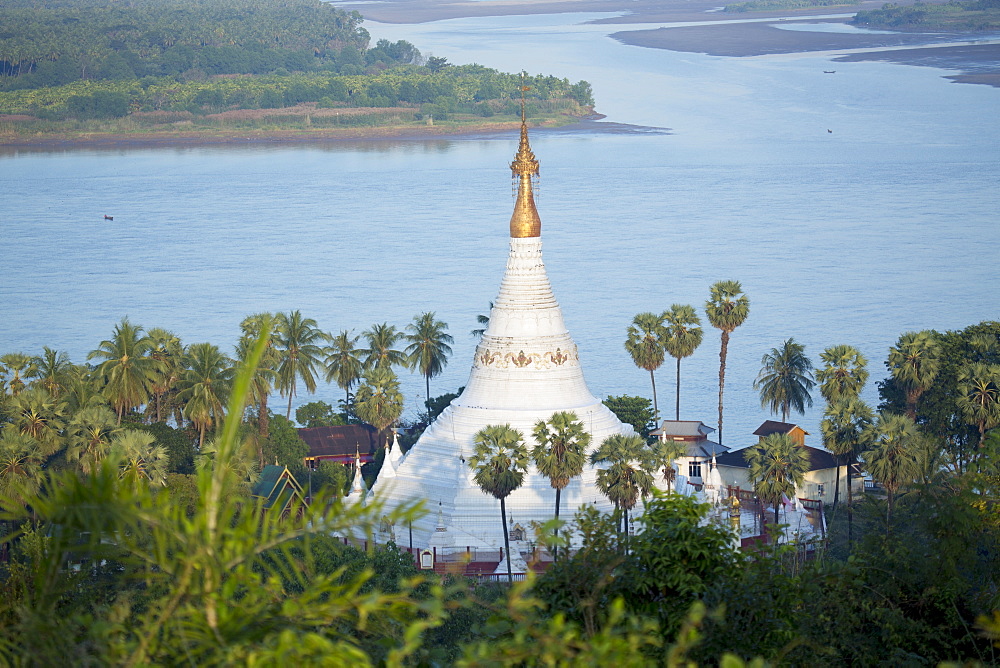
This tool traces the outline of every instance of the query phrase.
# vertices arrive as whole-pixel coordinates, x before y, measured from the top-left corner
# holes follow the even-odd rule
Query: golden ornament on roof
[[[532,178],[539,175],[539,163],[532,151],[529,143],[526,120],[524,92],[530,89],[522,84],[521,89],[521,123],[519,147],[514,160],[510,165],[513,177],[518,180],[518,191],[513,213],[510,222],[510,237],[515,238],[539,237],[541,230],[541,222],[534,203],[532,188]]]

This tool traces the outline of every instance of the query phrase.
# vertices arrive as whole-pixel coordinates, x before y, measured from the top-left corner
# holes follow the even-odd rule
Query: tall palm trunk
[[[849,461],[846,470],[847,499],[848,527],[848,537],[849,555],[852,551],[853,535],[853,502],[851,482],[851,470],[852,462]]]
[[[428,401],[430,400],[429,387],[429,383],[430,375],[428,374],[429,375],[425,375],[425,392],[426,390],[425,400]]]
[[[286,416],[286,419],[290,419],[290,415],[292,406],[292,400],[295,395],[296,387],[296,383],[293,375],[293,378],[289,394]]]
[[[839,476],[840,468],[840,464],[838,460],[837,473],[835,480],[835,493],[834,497],[833,506],[834,512],[837,509],[839,502],[840,474]]]
[[[675,420],[679,421],[680,390],[681,384],[681,359],[679,356],[676,361],[676,397]]]
[[[558,526],[561,493],[561,488],[557,487],[556,489],[555,506],[555,518],[557,525],[555,536],[558,540],[559,533]],[[557,560],[558,545],[553,545],[553,559]]]
[[[268,399],[267,393],[263,393],[259,403],[258,426],[261,437],[264,439],[268,438],[269,434],[269,422]]]
[[[501,513],[505,548],[505,556],[507,565],[508,581],[512,585],[512,569],[510,555],[510,548],[508,531],[506,519],[505,502],[505,497],[500,498]]]
[[[657,402],[657,396],[655,383],[654,370],[650,369],[650,373],[652,389],[653,397],[654,409],[654,413],[657,419],[659,419],[658,407]]]
[[[723,405],[726,363],[729,338],[729,332],[723,329],[721,335],[720,360],[719,383],[718,429],[719,444],[723,444]]]

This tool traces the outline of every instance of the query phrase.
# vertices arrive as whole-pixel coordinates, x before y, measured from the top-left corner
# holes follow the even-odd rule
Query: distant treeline
[[[735,13],[757,11],[772,11],[802,9],[809,9],[807,8],[855,4],[844,0],[753,0],[746,2],[731,3],[725,6],[725,11]]]
[[[912,5],[900,6],[893,3],[886,3],[881,9],[858,12],[853,21],[855,25],[876,28],[910,28],[976,31],[1000,30],[1000,0],[973,0],[966,2],[951,2],[944,4],[929,4],[918,1]]]

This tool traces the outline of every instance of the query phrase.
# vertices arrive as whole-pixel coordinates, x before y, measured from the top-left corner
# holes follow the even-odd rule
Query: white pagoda
[[[520,144],[511,168],[519,187],[510,226],[510,254],[486,330],[475,352],[470,377],[462,394],[433,422],[404,457],[397,446],[391,448],[369,495],[389,507],[423,499],[428,514],[412,524],[413,548],[499,549],[504,545],[498,500],[484,493],[475,483],[467,460],[474,451],[474,435],[485,426],[509,424],[523,433],[527,447],[535,447],[532,430],[537,420],[548,420],[555,411],[573,411],[591,434],[590,453],[609,435],[634,432],[588,391],[575,344],[564,323],[561,310],[551,290],[542,257],[541,224],[533,198],[532,179],[539,174],[539,164],[530,148],[526,124],[522,115]],[[555,493],[549,481],[531,466],[522,486],[506,499],[508,522],[522,548],[534,540],[530,523],[553,518]],[[612,506],[596,487],[596,469],[588,465],[581,476],[573,479],[561,494],[561,515],[569,519],[581,504],[595,504],[602,512],[611,512]],[[393,527],[392,535],[407,537],[410,527]]]

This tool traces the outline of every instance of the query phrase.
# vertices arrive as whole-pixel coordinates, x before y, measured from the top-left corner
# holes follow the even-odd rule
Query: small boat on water
[[[837,71],[828,71],[824,70],[824,73],[829,74],[833,74]]]
[[[105,213],[104,218],[105,220],[109,221],[113,221],[113,216],[110,216],[106,214]]]

